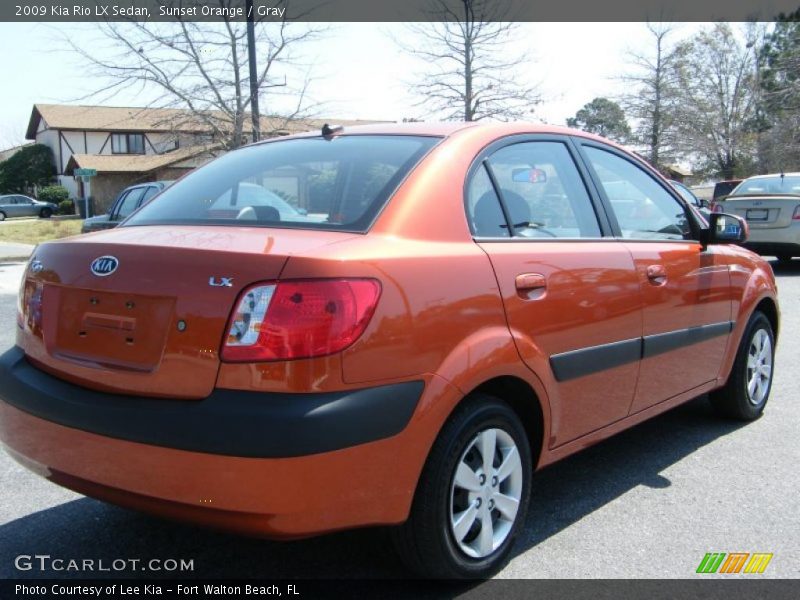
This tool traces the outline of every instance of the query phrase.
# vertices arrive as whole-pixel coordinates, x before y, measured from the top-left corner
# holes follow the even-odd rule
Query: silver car
[[[750,231],[748,241],[743,245],[762,255],[776,256],[781,262],[787,262],[796,256],[800,256],[800,173],[783,173],[750,177],[742,182],[726,197],[717,201],[714,207],[714,212],[725,212],[743,217],[747,220]]]
[[[56,203],[42,202],[21,194],[0,195],[0,222],[7,218],[29,216],[38,216],[44,218],[49,218],[57,209]]]

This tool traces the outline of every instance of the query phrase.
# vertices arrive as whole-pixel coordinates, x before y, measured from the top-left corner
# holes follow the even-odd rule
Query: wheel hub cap
[[[754,405],[760,405],[764,400],[769,390],[772,372],[772,364],[773,358],[772,343],[768,334],[764,329],[759,329],[753,336],[748,350],[746,379],[748,399]]]
[[[450,518],[451,532],[459,548],[467,555],[474,558],[483,558],[495,551],[507,538],[516,520],[522,492],[523,472],[518,449],[511,436],[501,429],[488,429],[478,433],[468,445],[457,464],[451,485],[450,502]]]

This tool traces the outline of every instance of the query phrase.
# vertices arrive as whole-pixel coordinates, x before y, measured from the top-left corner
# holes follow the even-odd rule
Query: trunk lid
[[[800,203],[800,195],[749,195],[747,196],[730,196],[720,202],[723,212],[736,215],[746,219],[751,229],[769,229],[789,227],[796,209]]]
[[[240,291],[251,283],[277,279],[290,255],[351,238],[355,235],[341,232],[235,227],[201,227],[145,226],[122,228],[40,245],[36,250],[26,275],[22,297],[22,328],[18,330],[18,342],[35,365],[57,376],[89,388],[127,394],[193,399],[207,396],[215,385],[219,364],[219,350],[231,311]],[[117,263],[99,260],[93,274],[92,263],[102,257],[113,257]]]

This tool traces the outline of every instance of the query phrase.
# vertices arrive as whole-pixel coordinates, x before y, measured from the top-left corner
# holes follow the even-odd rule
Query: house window
[[[123,133],[121,134],[112,134],[112,153],[117,154],[145,154],[144,139],[144,134]]]

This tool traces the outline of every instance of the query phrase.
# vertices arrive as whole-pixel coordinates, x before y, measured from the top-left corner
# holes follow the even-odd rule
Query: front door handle
[[[515,284],[517,291],[523,298],[530,299],[534,299],[540,297],[544,293],[546,286],[546,279],[544,275],[537,273],[525,273],[517,276],[515,280]]]
[[[665,267],[659,263],[655,265],[651,265],[647,267],[646,271],[648,279],[652,284],[657,285],[661,285],[665,284],[667,280],[667,276]]]

